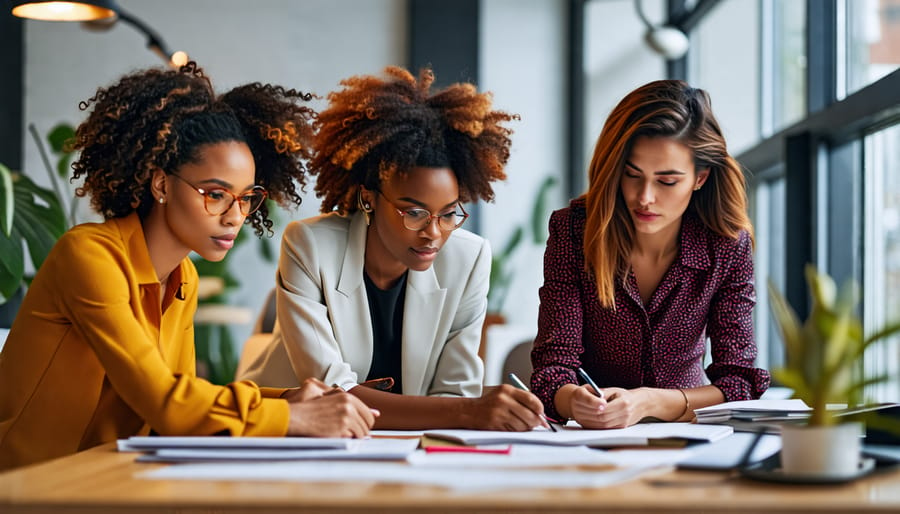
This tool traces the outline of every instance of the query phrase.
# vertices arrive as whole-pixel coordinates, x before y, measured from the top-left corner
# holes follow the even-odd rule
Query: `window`
[[[755,144],[760,139],[760,82],[759,78],[760,62],[760,10],[758,1],[734,0],[725,0],[716,5],[700,22],[690,35],[691,47],[688,57],[689,80],[694,86],[707,90],[711,97],[713,109],[722,128],[731,151],[739,151]]]
[[[772,62],[762,64],[763,77],[771,76],[771,85],[764,84],[761,92],[763,97],[762,128],[764,135],[769,135],[805,116],[807,108],[806,95],[807,58],[806,51],[806,0],[762,0],[763,18],[762,29],[763,55],[768,55]],[[768,30],[772,30],[772,38],[765,37]],[[771,13],[771,22],[767,23],[768,13]]]
[[[896,170],[896,163],[900,162],[900,125],[895,125],[866,136],[864,144],[865,209],[864,306],[864,325],[870,330],[900,320],[900,175]],[[896,378],[900,372],[900,338],[896,337],[872,349],[867,356],[866,367],[871,377],[885,372]],[[873,388],[868,392],[877,401],[895,401],[900,395],[900,387],[896,380]]]
[[[785,245],[785,183],[782,166],[761,175],[769,175],[773,177],[758,181],[758,185],[752,188],[751,201],[751,213],[754,219],[755,241],[755,269],[757,304],[754,310],[754,329],[758,350],[757,365],[771,369],[781,366],[784,362],[784,355],[781,337],[776,325],[771,322],[771,312],[769,304],[768,286],[770,282],[780,291],[784,291]]]
[[[845,18],[846,44],[846,89],[848,94],[868,85],[889,74],[900,66],[900,0],[845,0],[846,4]]]

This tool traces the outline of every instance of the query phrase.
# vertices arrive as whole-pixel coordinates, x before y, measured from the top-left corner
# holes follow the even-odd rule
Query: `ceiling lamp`
[[[642,0],[635,0],[635,6],[638,16],[644,24],[647,29],[644,36],[646,43],[656,52],[664,57],[668,60],[676,60],[682,58],[686,53],[689,47],[689,41],[687,37],[680,29],[670,26],[655,26],[648,20],[643,11],[642,4]]]
[[[188,55],[182,51],[171,52],[158,34],[144,22],[121,8],[114,0],[80,1],[44,1],[27,0],[12,2],[12,14],[19,17],[45,21],[82,21],[83,26],[92,30],[107,30],[120,20],[132,26],[147,37],[146,46],[173,67],[179,67],[188,61]]]

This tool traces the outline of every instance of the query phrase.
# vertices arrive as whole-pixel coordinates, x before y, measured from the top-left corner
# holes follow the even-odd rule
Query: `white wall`
[[[559,178],[550,207],[555,209],[563,205],[564,185],[566,110],[566,47],[565,2],[541,0],[483,0],[481,4],[479,74],[481,89],[493,92],[495,107],[521,115],[521,121],[511,123],[514,132],[506,182],[495,186],[496,202],[482,206],[482,234],[489,239],[495,252],[499,252],[517,225],[530,225],[532,200],[545,176],[554,175]],[[542,261],[544,246],[534,246],[527,238],[515,256],[513,264],[518,270],[505,305],[507,323],[532,327],[536,332],[539,301],[537,291],[542,283]]]
[[[120,5],[155,29],[173,50],[185,50],[203,66],[219,91],[251,81],[271,82],[324,95],[337,87],[340,79],[359,73],[378,73],[388,64],[406,65],[406,3],[402,0],[271,0],[252,2],[243,0],[119,0]],[[143,35],[121,21],[107,33],[88,32],[75,23],[26,21],[24,120],[44,133],[61,120],[75,125],[86,116],[77,109],[78,102],[92,96],[98,86],[108,85],[128,71],[161,64],[161,59],[146,49]],[[232,295],[232,303],[259,312],[266,294],[274,284],[275,265],[261,262],[253,241],[235,249],[230,269],[239,271],[242,287]],[[24,145],[24,171],[43,184],[49,184],[34,143],[29,138]],[[299,218],[316,214],[319,204],[310,187],[299,212],[287,213],[282,218]],[[251,332],[251,324],[234,326],[235,339],[242,342]],[[284,223],[280,224],[273,239],[276,250]],[[85,210],[79,220],[97,219]],[[320,109],[324,101],[312,105]]]
[[[585,175],[590,161],[594,146],[609,113],[628,92],[650,81],[665,78],[665,61],[648,47],[644,40],[645,27],[636,14],[633,0],[595,0],[586,4],[585,25],[585,52],[584,56],[586,108],[584,134],[584,151]],[[665,19],[663,0],[643,1],[644,11],[651,22],[659,24]]]

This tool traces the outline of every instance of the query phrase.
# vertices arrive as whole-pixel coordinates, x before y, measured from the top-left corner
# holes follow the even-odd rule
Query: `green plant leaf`
[[[547,230],[547,214],[548,196],[551,189],[558,182],[555,176],[547,176],[544,180],[539,188],[531,214],[532,239],[535,245],[541,245],[545,243],[548,237]]]
[[[47,139],[52,151],[58,154],[71,153],[66,144],[75,137],[75,129],[70,125],[66,123],[59,123],[51,129],[47,136]]]
[[[26,176],[18,175],[15,180],[15,190],[17,214],[14,225],[25,240],[27,244],[30,257],[35,269],[39,268],[57,240],[66,231],[66,221],[64,212],[56,196],[53,192],[38,186]],[[44,203],[37,203],[36,198]]]
[[[511,235],[503,249],[500,253],[500,258],[505,260],[509,258],[522,241],[524,234],[524,230],[522,226],[518,226]]]
[[[0,254],[3,258],[0,261],[0,304],[5,303],[16,291],[22,285],[24,274],[24,251],[22,245],[22,240],[15,226],[8,238],[5,234],[0,233]]]

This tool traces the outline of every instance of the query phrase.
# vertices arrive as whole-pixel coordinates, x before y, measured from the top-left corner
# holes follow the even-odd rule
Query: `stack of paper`
[[[543,444],[564,446],[583,445],[593,447],[642,446],[654,444],[670,444],[674,442],[714,442],[734,433],[731,426],[684,423],[642,423],[621,429],[591,430],[567,427],[559,432],[536,430],[528,432],[515,432],[472,430],[445,430],[427,431],[425,435],[432,438],[448,440],[470,445],[501,444]]]
[[[418,439],[358,439],[287,437],[283,438],[269,437],[167,437],[159,436],[149,437],[135,436],[118,442],[118,450],[126,452],[145,452],[137,460],[141,462],[202,462],[227,461],[321,460],[405,460],[418,446]]]
[[[800,399],[788,399],[784,400],[752,400],[728,402],[694,410],[698,423],[722,423],[734,419],[745,421],[772,421],[776,420],[805,419],[812,409]]]

